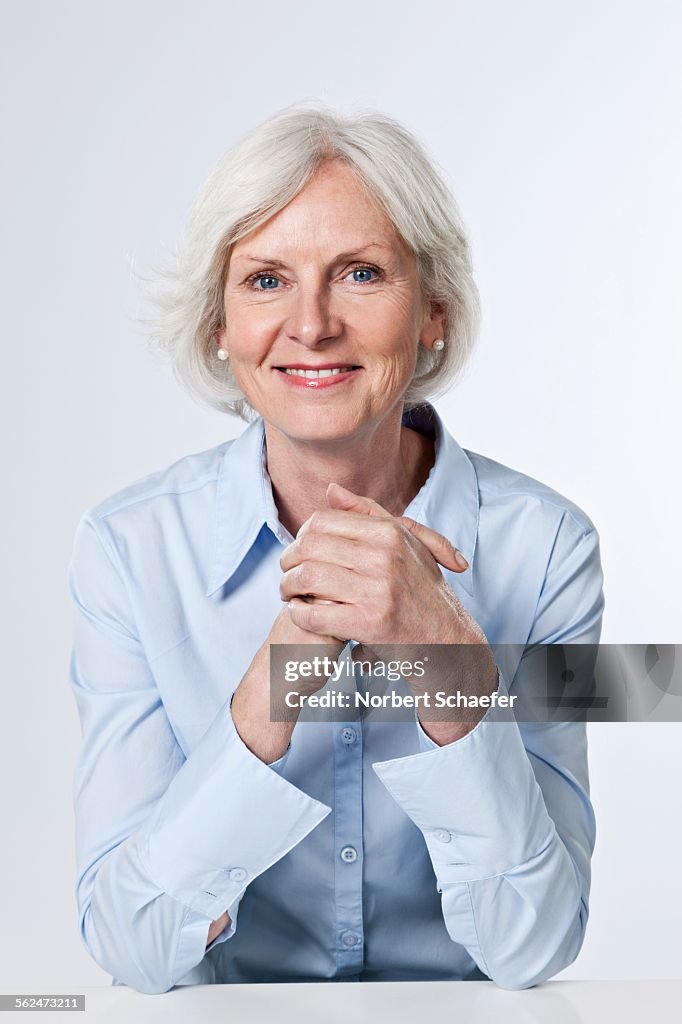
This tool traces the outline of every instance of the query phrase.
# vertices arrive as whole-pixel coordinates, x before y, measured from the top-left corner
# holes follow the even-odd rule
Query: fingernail
[[[469,563],[461,553],[458,549],[455,552],[455,560],[462,570],[469,569]]]

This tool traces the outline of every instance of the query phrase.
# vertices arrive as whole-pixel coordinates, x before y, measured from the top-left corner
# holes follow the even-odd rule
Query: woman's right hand
[[[296,625],[290,615],[286,604],[283,604],[282,608],[274,621],[269,634],[265,641],[264,646],[274,643],[285,644],[324,644],[338,647],[339,653],[347,642],[335,637],[310,632]]]

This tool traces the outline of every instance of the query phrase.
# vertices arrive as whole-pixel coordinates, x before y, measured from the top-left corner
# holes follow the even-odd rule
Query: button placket
[[[337,977],[357,973],[362,970],[364,945],[363,936],[362,848],[363,840],[363,740],[361,728],[354,723],[341,723],[336,727],[334,747],[334,841],[336,866],[334,872],[335,884]]]

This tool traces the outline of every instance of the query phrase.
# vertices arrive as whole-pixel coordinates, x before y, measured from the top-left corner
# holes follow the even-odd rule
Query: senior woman
[[[524,686],[524,646],[598,641],[603,603],[597,532],[585,513],[555,491],[512,469],[459,447],[428,400],[453,382],[474,341],[478,307],[467,245],[453,199],[418,142],[394,120],[372,112],[346,117],[309,105],[282,110],[235,146],[217,167],[199,196],[153,333],[170,350],[179,378],[214,406],[249,423],[241,435],[133,483],[84,513],[76,534],[68,578],[74,603],[74,638],[70,677],[84,732],[75,785],[80,930],[89,952],[115,981],[151,993],[193,983],[233,982],[491,979],[503,988],[528,988],[574,961],[586,927],[594,819],[589,797],[584,723],[499,720],[494,706],[453,722],[420,707],[402,720],[275,721],[270,706],[270,644],[323,644],[335,657],[357,645],[465,645],[481,655],[457,685],[495,705]]]

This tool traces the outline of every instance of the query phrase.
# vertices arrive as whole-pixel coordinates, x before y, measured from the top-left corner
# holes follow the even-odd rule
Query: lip
[[[316,370],[333,369],[354,365],[346,362],[333,362],[335,363],[315,364],[284,364],[275,368],[280,370],[289,369]]]
[[[356,369],[323,378],[308,378],[286,373],[281,368],[274,368],[274,372],[289,386],[301,388],[311,391],[316,391],[339,385],[349,381],[356,377],[362,370],[362,366]],[[321,366],[310,366],[298,365],[285,367],[289,369],[332,369],[349,364],[338,363]]]

